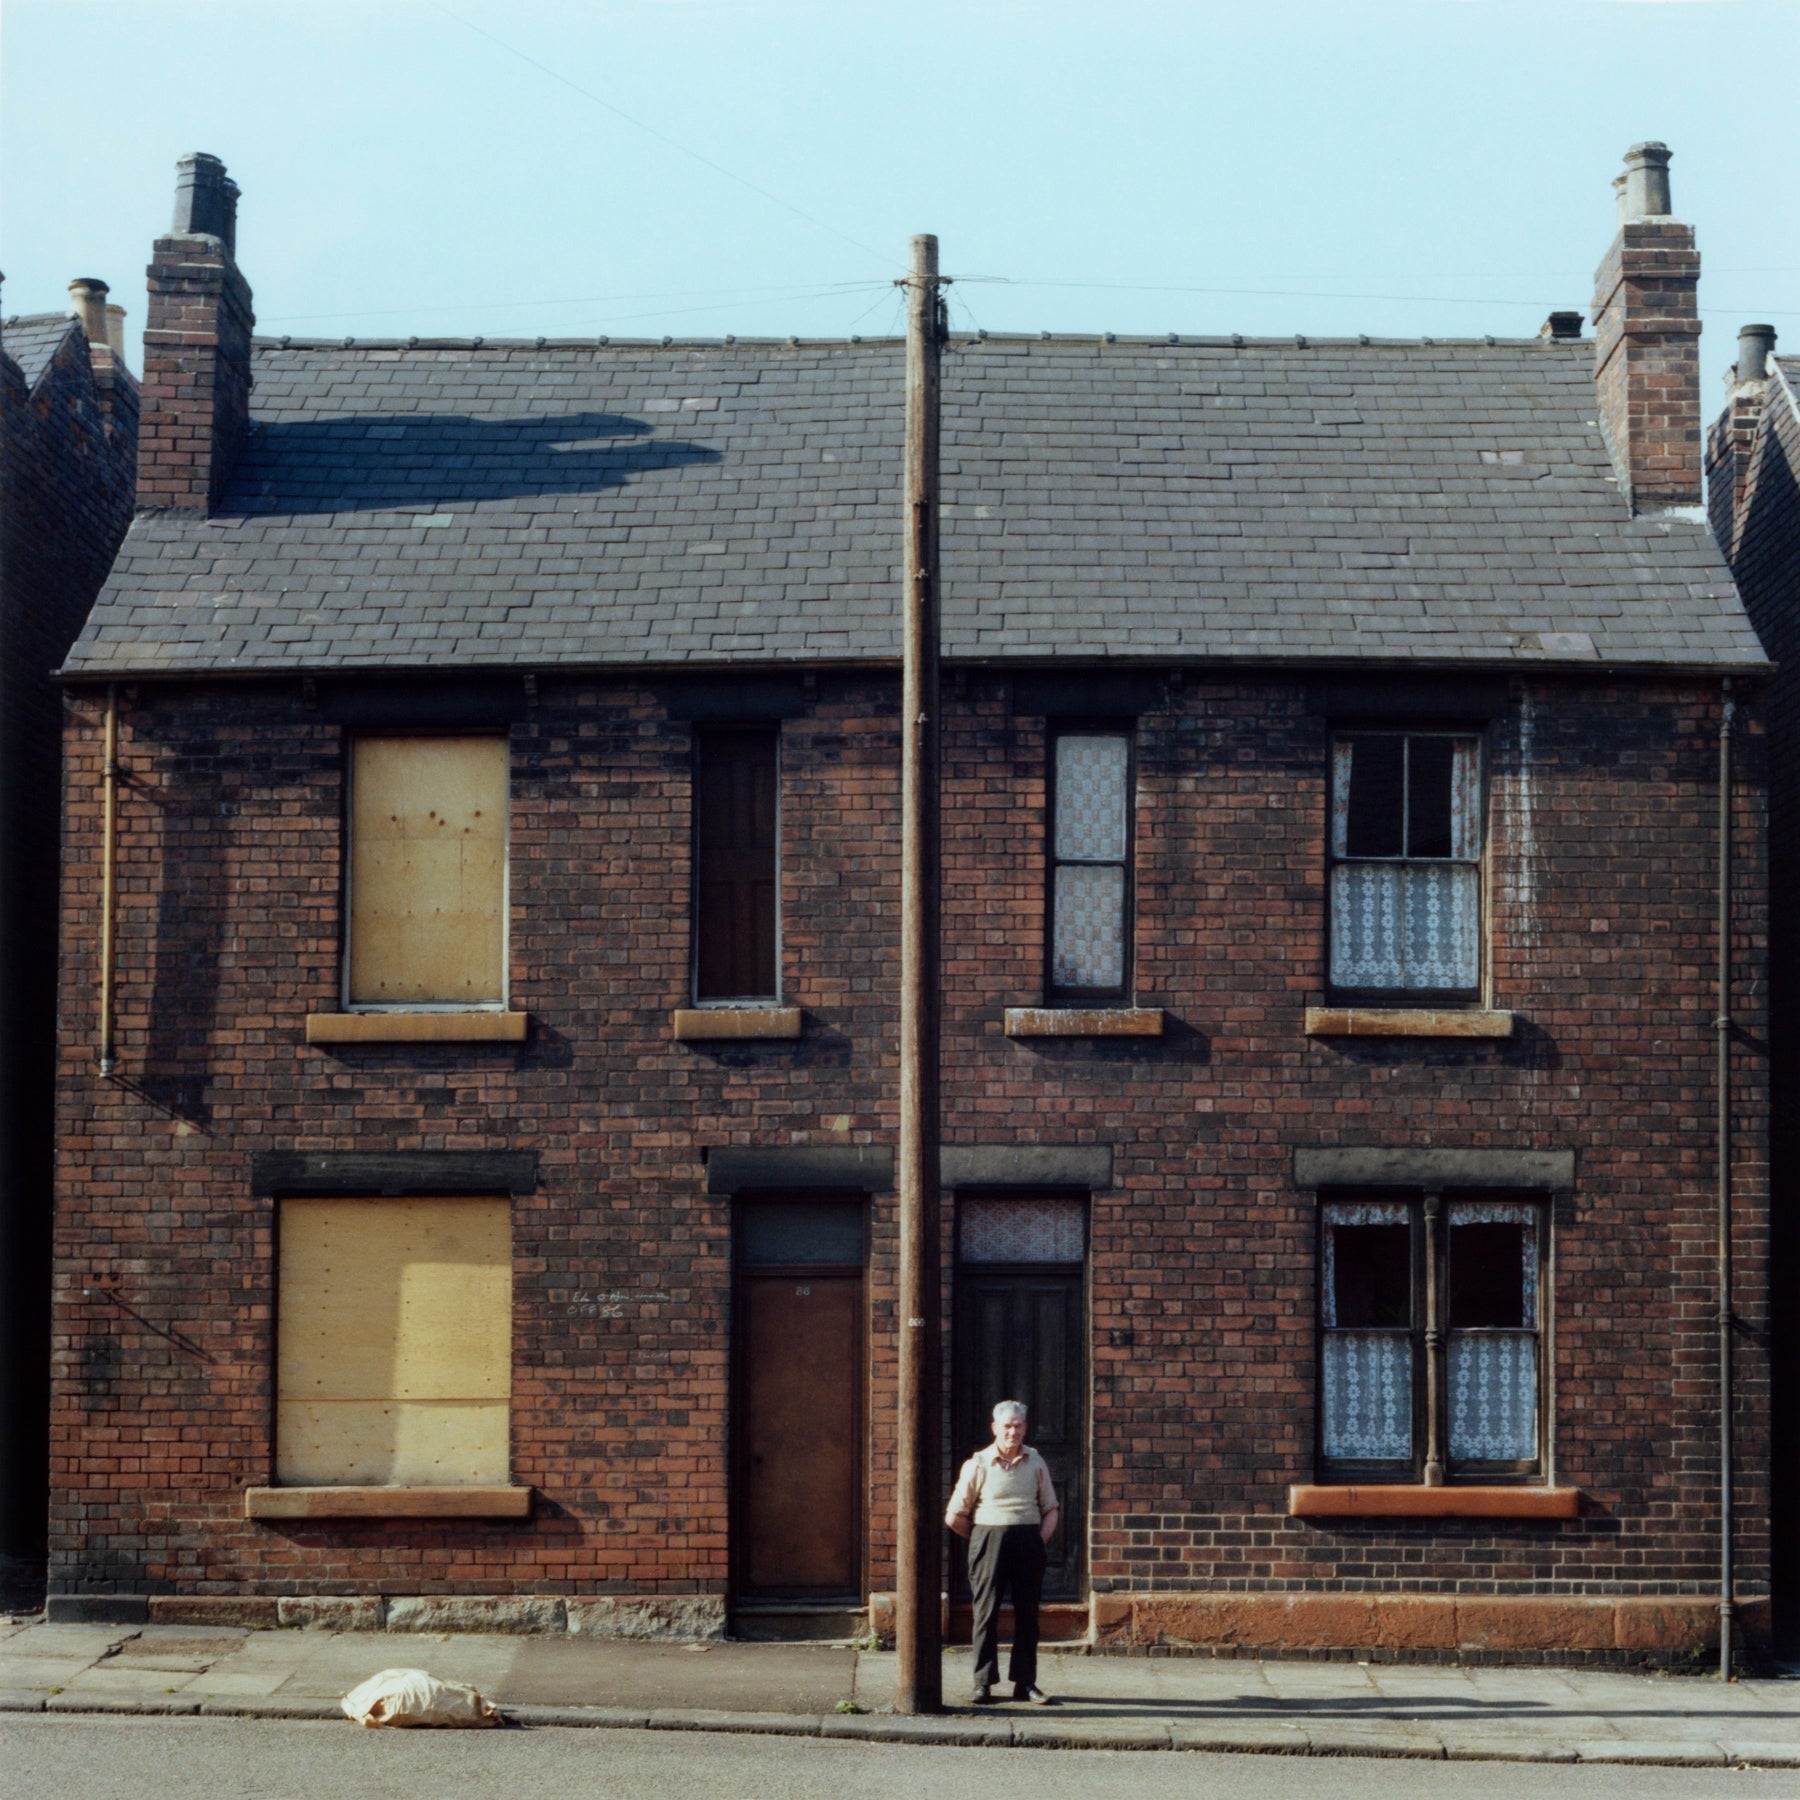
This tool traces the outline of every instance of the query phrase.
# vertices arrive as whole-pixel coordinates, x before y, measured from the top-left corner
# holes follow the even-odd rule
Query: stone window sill
[[[272,1520],[298,1520],[336,1518],[530,1518],[533,1489],[528,1486],[335,1486],[327,1487],[250,1487],[244,1493],[245,1518]]]
[[[528,1034],[529,1014],[514,1012],[353,1012],[308,1015],[304,1041],[317,1044],[407,1042],[523,1042]]]
[[[1401,1517],[1448,1518],[1573,1518],[1579,1515],[1579,1489],[1499,1485],[1465,1485],[1428,1487],[1420,1485],[1333,1486],[1298,1484],[1289,1487],[1289,1515],[1297,1517],[1340,1518]]]
[[[1502,1039],[1512,1036],[1514,1024],[1513,1012],[1476,1009],[1330,1007],[1308,1007],[1305,1014],[1305,1033],[1312,1037],[1421,1037]]]
[[[802,1036],[802,1010],[797,1007],[761,1006],[721,1006],[676,1009],[673,1013],[673,1037],[680,1042],[697,1042],[721,1040],[793,1040]]]
[[[1041,1007],[1037,1008],[1006,1008],[1004,1016],[1004,1035],[1013,1038],[1123,1037],[1158,1037],[1163,1035],[1165,1014],[1161,1008],[1114,1007],[1108,1008]]]

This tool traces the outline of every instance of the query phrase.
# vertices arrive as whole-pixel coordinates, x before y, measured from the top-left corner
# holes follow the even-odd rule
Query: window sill
[[[244,1516],[251,1519],[300,1520],[330,1518],[530,1518],[533,1490],[530,1486],[335,1486],[331,1487],[248,1487],[244,1493]]]
[[[1165,1014],[1162,1008],[1115,1007],[1109,1008],[1042,1007],[1038,1008],[1006,1008],[1004,1016],[1004,1035],[1013,1038],[1121,1037],[1160,1037],[1164,1031]]]
[[[714,1007],[679,1008],[673,1012],[673,1038],[679,1042],[696,1042],[720,1040],[793,1040],[802,1036],[802,1010],[797,1007],[759,1006],[724,1006]]]
[[[1331,1486],[1300,1484],[1289,1486],[1289,1515],[1296,1517],[1345,1518],[1392,1517],[1459,1518],[1573,1518],[1579,1515],[1580,1493],[1579,1489],[1497,1485],[1422,1486],[1402,1485]]]
[[[1509,1011],[1419,1008],[1308,1007],[1305,1014],[1305,1034],[1312,1037],[1419,1037],[1504,1039],[1513,1035],[1514,1014]]]
[[[451,1042],[522,1042],[527,1038],[529,1014],[514,1012],[355,1012],[312,1014],[306,1018],[305,1039],[307,1043]]]

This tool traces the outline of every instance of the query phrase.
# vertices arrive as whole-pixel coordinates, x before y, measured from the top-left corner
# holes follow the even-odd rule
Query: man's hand
[[[945,1522],[947,1526],[953,1533],[966,1540],[972,1538],[972,1515],[964,1514],[947,1514]]]
[[[1047,1546],[1054,1536],[1059,1522],[1059,1509],[1053,1508],[1043,1516],[1040,1526],[1040,1532],[1043,1543]]]

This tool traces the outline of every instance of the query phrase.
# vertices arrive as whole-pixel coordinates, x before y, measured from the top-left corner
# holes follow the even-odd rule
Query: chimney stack
[[[108,302],[105,308],[107,327],[107,341],[115,357],[122,367],[125,353],[124,323],[128,310],[121,305]]]
[[[1628,150],[1624,173],[1613,182],[1618,199],[1618,233],[1596,276],[1593,318],[1596,328],[1596,382],[1600,420],[1622,488],[1633,513],[1699,506],[1702,496],[1697,290],[1700,265],[1693,228],[1671,217],[1667,146],[1647,141]]]
[[[144,341],[138,494],[139,508],[210,513],[217,503],[247,433],[251,382],[252,294],[234,260],[237,190],[218,158],[196,153],[180,160],[172,231],[154,243]]]
[[[109,291],[108,283],[96,278],[79,278],[69,284],[73,313],[80,321],[90,346],[110,347],[110,336],[108,331],[106,297]]]
[[[1707,503],[1716,539],[1729,562],[1735,555],[1738,525],[1744,514],[1744,505],[1776,340],[1775,328],[1766,324],[1746,324],[1739,329],[1737,362],[1726,378],[1727,405],[1708,432],[1706,449]]]

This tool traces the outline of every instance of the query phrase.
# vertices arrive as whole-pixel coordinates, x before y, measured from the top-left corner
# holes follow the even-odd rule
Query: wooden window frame
[[[1049,722],[1045,740],[1045,786],[1043,988],[1047,1004],[1060,1007],[1132,1006],[1135,989],[1135,884],[1137,755],[1135,720],[1067,718]],[[1056,753],[1062,737],[1120,737],[1126,745],[1125,790],[1126,841],[1122,863],[1082,863],[1069,866],[1123,867],[1121,984],[1110,987],[1070,987],[1055,981],[1056,875],[1060,864],[1056,852],[1058,786]]]
[[[746,722],[697,725],[692,732],[690,764],[690,917],[689,989],[694,1009],[779,1008],[783,1001],[783,873],[782,840],[783,734],[779,723]],[[774,815],[772,992],[762,995],[701,995],[701,816],[702,766],[708,742],[731,738],[765,737],[774,747]]]
[[[511,1005],[510,962],[512,763],[510,730],[458,728],[428,729],[367,726],[345,732],[342,768],[342,916],[339,993],[342,1015],[469,1014],[509,1014]],[[361,741],[402,738],[419,740],[484,739],[500,741],[506,748],[500,911],[500,995],[497,1001],[358,1001],[351,998],[353,920],[355,909],[355,816],[356,746]]]
[[[1335,1187],[1318,1191],[1315,1223],[1314,1376],[1314,1463],[1320,1485],[1541,1486],[1550,1484],[1552,1377],[1552,1197],[1544,1191],[1478,1188]],[[1539,1271],[1535,1317],[1531,1326],[1536,1342],[1536,1454],[1527,1460],[1454,1462],[1449,1455],[1448,1345],[1453,1326],[1448,1316],[1449,1203],[1467,1201],[1508,1201],[1532,1206],[1536,1213],[1536,1243]],[[1329,1203],[1405,1204],[1410,1215],[1411,1259],[1412,1458],[1405,1460],[1330,1458],[1325,1453],[1325,1338],[1333,1328],[1324,1325],[1324,1236]]]
[[[1489,973],[1488,784],[1487,730],[1484,724],[1434,722],[1415,724],[1399,721],[1348,721],[1333,725],[1329,733],[1326,772],[1324,955],[1325,992],[1332,1003],[1346,1006],[1437,1009],[1454,1008],[1483,1009],[1489,1002]],[[1476,979],[1472,986],[1459,988],[1358,987],[1337,985],[1333,977],[1334,873],[1340,865],[1386,862],[1398,867],[1438,865],[1474,868],[1477,912]],[[1474,858],[1376,858],[1339,855],[1335,848],[1336,748],[1341,741],[1361,737],[1440,738],[1474,743],[1476,762],[1478,852]]]

